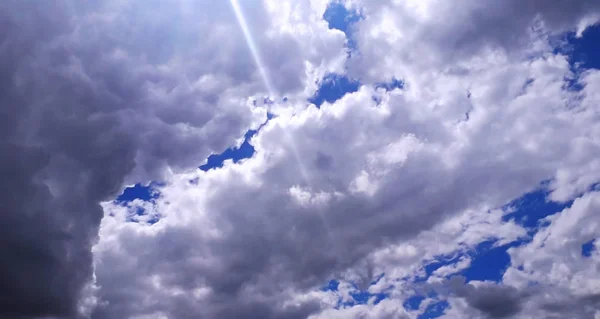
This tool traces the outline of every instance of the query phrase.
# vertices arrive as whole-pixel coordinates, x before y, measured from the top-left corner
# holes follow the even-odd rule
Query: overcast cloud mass
[[[494,2],[470,0],[335,0],[353,17],[345,33],[330,26],[323,16],[332,4],[330,0],[158,0],[46,1],[8,0],[0,2],[0,230],[0,319],[323,318],[600,318],[600,188],[600,70],[572,63],[566,36],[582,37],[600,21],[600,1],[510,0]],[[507,261],[497,278],[476,279],[468,270],[477,265],[475,251],[485,244],[506,251]],[[248,141],[256,150],[250,158],[200,170],[209,156],[240,145],[249,130],[259,131]],[[317,106],[309,102],[333,73],[357,83],[357,90]],[[538,190],[559,210],[536,217],[526,210],[524,222],[512,216],[520,207],[513,201]],[[153,183],[152,197],[115,201],[128,185]],[[360,303],[357,294],[368,296]]]

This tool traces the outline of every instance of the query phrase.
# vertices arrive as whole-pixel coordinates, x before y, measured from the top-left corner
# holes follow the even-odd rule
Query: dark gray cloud
[[[251,112],[232,94],[232,102],[224,102],[190,86],[175,65],[156,65],[144,60],[157,60],[160,52],[115,32],[128,33],[134,22],[124,22],[109,34],[113,22],[97,21],[93,14],[102,13],[100,4],[86,5],[77,2],[59,1],[47,2],[5,1],[0,4],[0,170],[2,174],[0,198],[2,221],[0,228],[0,288],[0,318],[75,317],[85,305],[81,303],[92,279],[92,246],[96,241],[103,210],[99,203],[115,197],[136,165],[144,172],[130,179],[160,177],[166,165],[178,169],[197,165],[212,151],[218,151],[233,143],[253,122]],[[144,40],[150,45],[160,40],[160,34],[148,33]],[[211,76],[229,77],[226,72],[213,68]],[[199,70],[186,75],[199,77],[210,72]],[[217,97],[225,89],[217,82]],[[166,52],[162,58],[173,57],[173,52]]]
[[[56,74],[44,72],[43,67],[38,65],[38,57],[49,43],[45,39],[54,39],[67,29],[65,16],[53,10],[52,6],[41,5],[37,7],[28,2],[8,1],[1,4],[3,30],[0,73],[0,99],[2,103],[1,117],[2,137],[0,143],[3,179],[0,183],[0,198],[3,221],[0,232],[0,253],[3,261],[0,267],[0,284],[2,291],[0,302],[0,316],[20,318],[54,315],[74,316],[80,291],[91,275],[91,245],[96,238],[102,210],[94,196],[106,196],[120,187],[123,175],[115,180],[111,175],[101,176],[102,170],[90,173],[88,163],[84,163],[64,153],[55,154],[53,148],[60,147],[77,148],[75,144],[68,141],[63,142],[43,135],[45,130],[59,124],[74,125],[73,121],[55,122],[50,118],[44,123],[46,115],[52,116],[48,110],[40,109],[57,97],[49,92],[60,88]],[[49,186],[43,175],[53,174],[44,170],[53,163],[71,160],[73,164],[58,181],[62,185]],[[64,108],[73,107],[73,95],[68,95],[59,102],[55,112],[60,113]],[[83,122],[82,128],[69,130],[66,126],[57,126],[68,132],[75,139],[88,128]],[[98,193],[90,196],[90,183],[100,182]],[[56,14],[44,15],[42,10],[48,10]],[[49,138],[55,145],[45,145]],[[54,195],[53,191],[66,193]]]
[[[463,309],[463,316],[481,317],[488,318],[535,318],[539,317],[550,318],[563,318],[567,316],[573,318],[594,318],[600,304],[600,294],[587,294],[576,296],[568,290],[555,287],[548,283],[540,283],[523,288],[518,288],[500,283],[479,282],[475,284],[465,283],[465,277],[456,276],[446,284],[452,294],[464,300],[471,309]],[[474,314],[471,310],[476,310]]]
[[[452,291],[458,296],[464,299],[468,305],[478,310],[487,317],[492,318],[505,318],[510,317],[520,312],[523,308],[523,304],[527,302],[532,292],[524,290],[523,291],[511,286],[500,285],[493,283],[482,283],[476,286],[472,284],[466,284],[464,276],[454,276],[448,284]]]
[[[566,315],[572,316],[578,318],[595,318],[598,309],[600,309],[600,294],[589,294],[582,296],[571,296],[567,291],[562,296],[559,295],[547,299],[555,299],[553,300],[545,300],[540,302],[541,306],[541,310],[545,311],[546,316],[558,318],[563,317]]]

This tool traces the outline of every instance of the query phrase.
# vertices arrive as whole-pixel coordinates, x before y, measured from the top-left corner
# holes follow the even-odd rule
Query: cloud
[[[207,156],[230,146],[250,128],[256,128],[266,117],[265,107],[253,107],[252,98],[264,96],[266,92],[234,16],[226,0],[211,5],[181,0],[167,4],[159,1],[106,1],[94,3],[71,1],[40,3],[7,1],[0,4],[2,31],[0,72],[1,128],[0,150],[3,179],[0,183],[3,221],[0,238],[2,296],[0,300],[0,316],[15,318],[88,316],[94,306],[92,247],[98,240],[98,228],[104,212],[99,202],[113,199],[125,184],[161,179],[165,174],[197,167]],[[345,57],[343,34],[328,31],[325,23],[307,28],[325,29],[319,39],[299,35],[279,22],[259,17],[279,15],[280,5],[272,3],[268,6],[244,6],[260,44],[270,56],[266,64],[277,84],[278,93],[284,95],[313,95],[304,83],[313,83],[315,76],[335,71]],[[312,52],[298,49],[305,46],[313,46]],[[308,6],[306,16],[313,14]]]
[[[338,309],[329,309],[316,316],[308,317],[312,319],[329,318],[370,318],[393,319],[406,319],[411,318],[406,312],[401,304],[396,301],[388,300],[384,300],[376,305],[361,305],[348,308]]]
[[[560,241],[573,236],[574,225],[589,226],[584,238],[572,238],[572,248],[589,241],[595,234],[586,207],[595,205],[594,195],[585,195],[559,216],[528,245],[545,243],[546,250],[527,246],[511,249],[512,263],[502,283],[450,282],[435,277],[423,285],[404,280],[423,273],[423,261],[467,250],[490,238],[506,244],[527,233],[512,221],[503,221],[501,206],[551,179],[552,199],[569,200],[584,193],[598,178],[598,71],[588,71],[578,80],[585,85],[581,91],[569,90],[566,79],[575,78],[567,58],[553,50],[552,36],[590,24],[599,7],[588,0],[553,7],[536,0],[524,5],[515,0],[489,7],[467,0],[451,5],[441,2],[351,2],[362,10],[353,34],[358,51],[346,63],[345,36],[322,19],[328,2],[267,1],[241,7],[276,95],[288,97],[287,102],[259,103],[269,92],[229,4],[180,0],[167,5],[159,1],[60,2],[55,6],[8,1],[0,4],[6,31],[2,45],[0,97],[6,102],[0,122],[3,179],[1,201],[6,222],[0,228],[0,251],[4,257],[0,277],[6,292],[0,299],[4,317],[179,318],[313,318],[348,317],[400,318],[415,315],[402,309],[403,302],[414,290],[436,287],[447,289],[452,312],[474,317],[553,314],[579,304],[581,317],[592,313],[598,292],[570,269],[597,276],[580,255],[574,262]],[[196,168],[209,155],[235,144],[247,130],[263,124],[267,109],[275,115],[251,140],[256,152],[252,158],[204,172]],[[331,278],[339,278],[376,292],[387,291],[389,300],[336,310],[337,295],[317,289]],[[346,66],[349,77],[362,83],[358,90],[318,109],[306,103],[326,74],[343,72]],[[151,202],[135,201],[125,206],[111,201],[126,184],[159,179],[165,182]],[[566,276],[582,284],[577,288],[565,281],[545,296],[528,287],[528,275],[545,288],[550,279]],[[531,254],[545,271],[538,273],[522,258]],[[146,217],[132,218],[140,208],[161,220],[149,224]],[[465,267],[465,262],[438,271],[439,278]],[[402,80],[402,89],[376,88],[394,79]],[[383,273],[376,286],[367,284]],[[576,217],[554,223],[563,216]]]
[[[449,286],[453,288],[455,294],[464,299],[469,306],[477,310],[491,318],[506,318],[517,314],[522,308],[522,304],[528,300],[529,291],[522,291],[510,286],[499,285],[492,283],[485,283],[465,284],[465,278],[461,276],[456,276],[450,280]]]
[[[469,0],[460,1],[451,3],[437,0],[415,1],[356,1],[348,0],[349,5],[360,9],[365,18],[357,23],[354,36],[360,55],[353,55],[349,66],[351,74],[371,83],[381,80],[401,79],[419,74],[424,69],[441,72],[447,71],[464,72],[463,64],[480,60],[482,56],[491,51],[500,51],[509,55],[519,54],[524,50],[538,50],[541,43],[532,40],[541,37],[551,37],[579,28],[579,32],[589,25],[598,22],[600,6],[596,1],[586,0],[565,2],[561,1],[524,1],[512,0],[492,4]]]
[[[566,316],[592,317],[598,307],[600,293],[597,281],[598,273],[597,264],[598,254],[594,252],[588,257],[583,255],[581,251],[583,244],[600,236],[597,226],[598,222],[595,214],[600,204],[600,198],[598,192],[591,192],[575,200],[572,206],[555,215],[546,218],[547,226],[538,231],[530,243],[519,247],[511,248],[509,252],[512,260],[512,267],[508,269],[504,277],[504,283],[522,289],[527,286],[533,284],[544,290],[544,294],[540,294],[535,301],[535,308],[530,311],[539,316]]]
[[[437,291],[450,297],[452,308],[446,313],[445,318],[561,318],[567,316],[575,318],[593,318],[600,315],[597,310],[600,300],[597,279],[597,253],[593,252],[588,257],[582,254],[581,247],[585,243],[600,236],[596,230],[597,222],[593,214],[597,209],[599,198],[598,192],[590,192],[575,200],[572,206],[555,215],[546,217],[545,226],[541,228],[529,242],[509,249],[512,265],[506,272],[501,283],[473,281],[465,283],[465,277],[459,276],[434,287]]]

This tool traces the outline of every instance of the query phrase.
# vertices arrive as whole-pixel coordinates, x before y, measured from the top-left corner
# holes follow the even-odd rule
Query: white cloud
[[[348,308],[338,309],[330,309],[326,310],[320,314],[307,317],[311,319],[318,319],[333,318],[337,319],[356,318],[370,318],[393,319],[407,319],[411,318],[402,305],[402,304],[396,301],[387,299],[382,301],[376,305],[360,305]]]
[[[526,3],[516,0],[511,0],[493,4],[470,0],[465,0],[450,2],[438,0],[408,1],[382,0],[384,1],[347,1],[351,7],[359,7],[365,18],[358,23],[356,37],[359,54],[353,56],[353,61],[349,64],[351,73],[370,83],[392,78],[403,79],[418,76],[425,70],[436,73],[469,71],[468,67],[464,69],[464,63],[490,60],[489,52],[500,51],[511,56],[521,54],[523,50],[538,51],[540,44],[536,38],[560,34],[562,32],[589,25],[598,20],[599,6],[596,1],[579,1],[571,2],[534,0]]]
[[[547,217],[548,225],[540,230],[529,244],[509,249],[513,265],[504,276],[504,283],[521,289],[526,289],[532,285],[545,292],[532,299],[532,307],[529,311],[530,318],[564,315],[584,317],[592,317],[600,302],[598,263],[599,257],[598,253],[593,251],[590,257],[582,256],[582,245],[592,240],[600,237],[599,222],[596,214],[600,205],[600,196],[596,191],[585,195],[575,200],[571,207],[555,215]]]

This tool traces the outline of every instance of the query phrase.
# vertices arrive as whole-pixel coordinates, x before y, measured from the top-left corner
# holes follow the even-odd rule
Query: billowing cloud
[[[515,58],[525,50],[534,51],[540,49],[541,43],[535,40],[540,38],[548,38],[553,41],[565,31],[581,31],[598,20],[600,5],[594,0],[567,1],[555,0],[550,1],[536,0],[521,1],[512,0],[489,4],[473,0],[450,2],[438,0],[376,1],[358,1],[348,0],[348,5],[364,13],[365,18],[357,23],[355,37],[359,54],[353,56],[353,63],[349,64],[351,74],[362,77],[363,81],[374,82],[394,78],[417,77],[425,70],[438,73],[442,72],[465,73],[473,70],[464,64],[478,63],[491,52],[501,51],[505,55]]]

